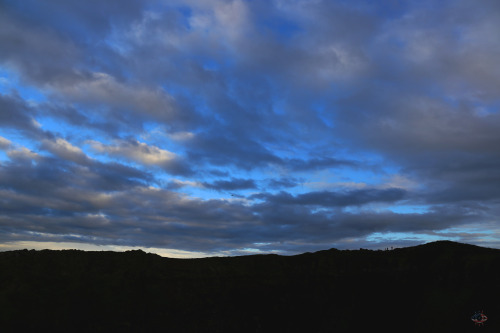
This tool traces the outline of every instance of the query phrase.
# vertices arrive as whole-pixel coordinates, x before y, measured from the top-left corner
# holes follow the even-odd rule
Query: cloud
[[[11,146],[12,142],[9,140],[5,138],[0,136],[0,149],[3,150],[7,150]]]
[[[282,251],[313,250],[350,238],[367,236],[374,232],[424,232],[440,230],[482,219],[488,219],[488,211],[481,207],[450,207],[446,209],[438,206],[422,214],[398,214],[387,211],[378,212],[363,210],[353,213],[339,211],[335,208],[356,205],[361,206],[372,203],[391,203],[405,198],[405,191],[398,189],[372,189],[337,192],[313,192],[295,195],[281,193],[274,195],[266,194],[250,198],[258,201],[205,200],[192,198],[183,194],[148,185],[152,178],[138,170],[114,163],[99,163],[95,161],[86,167],[47,157],[38,157],[37,164],[28,164],[20,160],[13,160],[0,166],[0,179],[2,195],[1,210],[8,214],[0,216],[0,224],[4,231],[2,237],[6,240],[40,240],[58,242],[74,241],[107,245],[162,247],[205,252],[230,251],[247,247],[260,247],[255,243],[269,243]],[[220,188],[234,185],[228,182],[219,184]],[[234,183],[246,183],[237,178]]]
[[[50,82],[70,83],[79,76],[71,69],[73,64],[77,61],[79,56],[78,51],[71,42],[67,41],[46,29],[42,29],[33,25],[29,20],[25,21],[20,18],[16,18],[9,10],[2,10],[0,17],[0,40],[3,46],[0,56],[0,61],[17,70],[29,81],[44,84]]]
[[[190,159],[218,166],[230,165],[249,170],[261,166],[267,166],[274,163],[281,164],[281,159],[274,154],[259,143],[249,138],[244,138],[230,133],[206,133],[200,134],[186,145],[189,149],[188,155]]]
[[[173,179],[166,184],[166,189],[173,190],[182,189],[180,188],[186,187],[203,188],[204,186],[202,183],[193,181],[185,181],[177,179]]]
[[[106,145],[96,141],[87,141],[95,151],[116,157],[125,158],[136,162],[140,164],[151,166],[157,166],[166,171],[173,174],[180,174],[185,175],[193,172],[187,164],[177,155],[173,153],[155,146],[150,146],[145,143],[134,140],[123,141],[118,141],[113,145]]]
[[[166,92],[160,89],[149,89],[143,86],[134,87],[133,85],[119,82],[113,77],[108,74],[96,72],[92,73],[90,77],[83,78],[71,85],[65,85],[58,88],[57,92],[64,98],[80,104],[85,104],[96,107],[99,105],[106,105],[110,114],[116,119],[128,122],[130,115],[135,115],[139,119],[142,117],[168,123],[184,116],[187,111],[181,112],[176,104],[175,99]]]
[[[293,177],[288,178],[286,177],[282,177],[284,178],[275,179],[271,179],[267,180],[267,187],[272,188],[270,189],[290,188],[294,187],[299,185],[300,180]]]
[[[41,145],[42,149],[45,149],[49,151],[53,154],[64,160],[72,161],[79,164],[87,164],[91,163],[89,157],[78,147],[73,145],[69,142],[62,138],[58,138],[54,140],[44,140]]]
[[[26,136],[34,138],[43,137],[44,134],[34,116],[36,115],[36,111],[30,106],[18,95],[6,95],[0,94],[0,108],[2,111],[0,114],[0,127],[11,129],[22,132]]]
[[[299,159],[295,158],[284,161],[284,166],[296,171],[306,171],[322,169],[328,169],[342,167],[359,167],[361,166],[359,162],[352,161],[326,157],[320,158],[312,158],[304,160]]]
[[[281,205],[304,205],[330,207],[338,207],[357,206],[372,203],[392,203],[404,199],[406,195],[406,191],[398,188],[378,189],[368,189],[353,190],[338,192],[327,191],[309,192],[303,194],[299,194],[295,196],[283,191],[278,194],[258,194],[252,195],[252,198],[261,199],[265,200],[266,204]]]
[[[147,1],[128,0],[119,2],[111,1],[104,3],[93,1],[84,5],[55,0],[48,1],[43,4],[30,0],[25,2],[6,5],[2,7],[0,38],[4,47],[0,53],[0,59],[15,67],[22,74],[24,79],[34,82],[46,87],[70,85],[83,78],[87,75],[86,65],[95,64],[99,56],[108,56],[107,47],[103,42],[112,31],[127,26],[142,14],[142,7]],[[98,64],[108,69],[115,68],[110,64]]]
[[[212,189],[219,191],[237,190],[256,189],[257,185],[253,179],[247,179],[233,178],[230,180],[218,180],[211,183],[204,182],[202,184],[205,188]]]
[[[7,155],[11,160],[19,162],[24,162],[31,163],[31,161],[35,161],[39,159],[40,155],[35,152],[32,151],[25,147],[18,147],[20,148],[12,149],[7,151]]]

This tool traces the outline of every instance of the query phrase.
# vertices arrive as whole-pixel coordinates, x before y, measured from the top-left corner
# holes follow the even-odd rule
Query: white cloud
[[[176,141],[185,141],[193,139],[195,136],[195,134],[191,132],[187,132],[183,131],[185,132],[177,132],[170,134],[169,135],[170,138]]]
[[[111,75],[104,73],[96,72],[89,78],[78,82],[72,85],[58,87],[61,97],[86,104],[101,105],[105,105],[126,110],[139,114],[146,114],[154,118],[161,120],[166,120],[171,119],[177,109],[174,98],[160,88],[148,88],[144,86],[137,86],[118,81]]]
[[[49,140],[47,139],[42,142],[42,147],[58,157],[81,164],[85,164],[90,161],[89,157],[78,147],[73,145],[69,142],[62,138],[58,138],[54,140]]]
[[[176,179],[171,179],[170,182],[172,187],[177,188],[187,187],[198,188],[202,189],[206,187],[200,182],[196,181],[187,181]]]
[[[87,141],[95,151],[107,154],[112,156],[123,157],[145,165],[152,165],[163,166],[176,158],[176,154],[173,153],[155,146],[149,145],[145,143],[137,141],[116,141],[116,145],[106,145],[96,141]]]
[[[12,144],[11,141],[1,136],[0,137],[0,149],[3,150],[7,150],[11,145]]]
[[[10,159],[27,160],[35,160],[39,159],[40,155],[35,152],[32,151],[25,147],[23,147],[16,149],[7,151],[7,155]]]

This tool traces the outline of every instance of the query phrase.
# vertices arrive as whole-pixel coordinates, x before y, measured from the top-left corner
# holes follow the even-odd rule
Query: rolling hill
[[[369,332],[381,329],[385,332],[447,332],[500,331],[500,250],[446,241],[441,241],[418,246],[385,251],[333,249],[293,256],[263,255],[193,259],[170,259],[141,251],[115,252],[88,252],[75,250],[53,251],[20,250],[0,253],[0,331],[5,332],[304,332]],[[476,327],[470,318],[478,310],[483,310],[489,319],[483,327]]]

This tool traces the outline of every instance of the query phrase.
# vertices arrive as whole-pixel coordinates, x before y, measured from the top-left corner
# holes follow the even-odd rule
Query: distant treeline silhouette
[[[334,249],[292,256],[264,255],[194,259],[171,259],[139,251],[118,252],[52,251],[21,250],[0,253],[0,332],[308,332],[428,332],[445,332],[500,331],[500,250],[444,241],[419,246],[383,251]],[[489,319],[482,328],[475,327],[470,318],[478,310],[483,310]]]

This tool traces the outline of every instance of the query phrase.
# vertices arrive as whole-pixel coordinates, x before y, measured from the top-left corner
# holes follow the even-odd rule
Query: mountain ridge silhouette
[[[387,332],[445,332],[498,331],[500,284],[500,250],[447,241],[440,241],[390,250],[344,250],[332,249],[289,256],[265,254],[231,257],[214,257],[191,259],[166,258],[139,250],[125,252],[65,250],[20,250],[0,252],[0,329],[5,332],[49,330],[53,332],[311,332],[360,332],[382,328]],[[483,327],[476,327],[470,318],[477,310],[483,310],[489,318]]]

